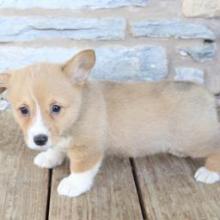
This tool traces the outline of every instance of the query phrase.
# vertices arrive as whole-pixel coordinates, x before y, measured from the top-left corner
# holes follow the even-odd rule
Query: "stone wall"
[[[79,50],[87,48],[95,48],[97,56],[97,63],[92,73],[91,77],[98,79],[123,80],[160,80],[164,79],[177,80],[190,80],[205,85],[214,93],[220,92],[220,19],[218,18],[220,10],[219,0],[136,0],[62,0],[45,1],[33,0],[0,0],[0,72],[21,67],[36,62],[65,62]]]

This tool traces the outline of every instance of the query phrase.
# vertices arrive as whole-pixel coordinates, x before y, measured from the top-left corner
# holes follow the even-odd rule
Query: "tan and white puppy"
[[[8,97],[16,120],[22,129],[27,145],[30,149],[45,150],[34,157],[34,163],[40,167],[52,168],[61,164],[67,154],[69,158],[71,174],[60,182],[58,189],[59,194],[72,197],[77,196],[89,190],[93,184],[93,180],[99,169],[105,153],[135,157],[158,153],[170,153],[181,156],[200,157],[207,157],[206,165],[199,169],[195,175],[196,180],[207,183],[213,183],[220,180],[220,129],[216,109],[215,98],[204,88],[189,82],[166,82],[122,83],[94,81],[87,80],[90,72],[95,63],[95,54],[93,50],[86,50],[73,57],[70,61],[63,65],[43,63],[29,66],[25,68],[0,75],[0,89],[8,89]]]

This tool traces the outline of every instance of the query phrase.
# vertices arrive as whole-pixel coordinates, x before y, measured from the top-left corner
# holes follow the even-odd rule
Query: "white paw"
[[[67,177],[61,180],[61,181],[58,186],[57,190],[60,195],[62,195],[70,197],[76,197],[89,190],[91,190],[90,189],[92,185],[92,180],[87,180],[83,181],[82,179],[77,179],[77,177],[73,174],[72,174]]]
[[[62,180],[61,181],[57,189],[58,193],[61,195],[67,196],[70,197],[74,197],[78,196],[87,191],[89,191],[92,186],[93,182],[93,180],[98,171],[101,164],[101,161],[100,161],[92,168],[84,172],[78,173],[73,173],[71,174],[67,177]]]
[[[53,168],[62,164],[63,160],[64,162],[65,155],[64,153],[55,151],[55,150],[50,149],[45,152],[42,152],[37,155],[34,159],[34,164],[42,168]]]
[[[209,171],[207,168],[203,167],[199,168],[196,172],[194,176],[196,180],[197,181],[202,182],[208,184],[212,184],[216,182],[220,181],[220,176],[218,172]]]

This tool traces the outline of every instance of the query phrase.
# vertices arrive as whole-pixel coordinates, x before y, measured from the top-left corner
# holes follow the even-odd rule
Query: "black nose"
[[[36,136],[35,135],[34,140],[35,144],[41,146],[45,145],[48,140],[48,137],[45,135],[41,134]]]

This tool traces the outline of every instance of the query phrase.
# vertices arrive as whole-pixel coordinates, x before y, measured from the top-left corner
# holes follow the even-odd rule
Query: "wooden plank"
[[[3,112],[5,113],[0,113],[0,123],[1,127],[0,132],[0,219],[3,220],[11,219],[22,220],[41,220],[45,219],[47,198],[48,171],[36,167],[32,161],[34,156],[33,151],[29,150],[24,146],[23,139],[10,113]]]
[[[66,219],[83,220],[137,220],[142,219],[142,216],[135,186],[131,170],[130,164],[128,159],[107,158],[96,179],[94,186],[91,191],[76,198],[66,198],[57,194],[57,187],[60,180],[68,174],[68,170],[67,165],[56,169],[53,171],[51,201],[49,219],[54,220]]]
[[[220,220],[220,184],[206,185],[195,181],[193,177],[196,170],[201,165],[201,161],[196,162],[189,159],[183,159],[172,156],[159,155],[140,159],[136,159],[134,163],[142,196],[143,204],[149,220],[159,219],[160,220],[171,220],[175,219],[182,220]]]

